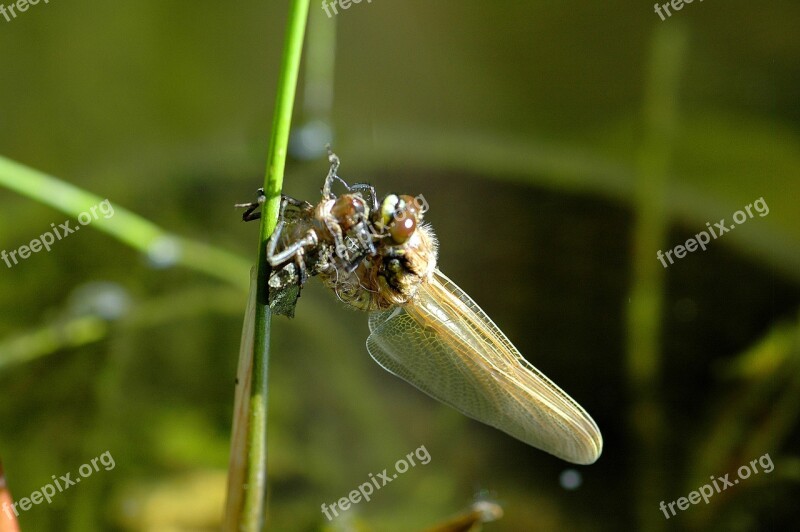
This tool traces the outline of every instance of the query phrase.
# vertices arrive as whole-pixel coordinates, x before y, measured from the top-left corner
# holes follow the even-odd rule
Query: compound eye
[[[380,208],[380,221],[384,226],[388,226],[390,223],[397,207],[399,200],[398,196],[391,194],[386,196],[382,202]]]
[[[399,245],[404,243],[413,235],[417,225],[416,218],[412,216],[406,215],[407,216],[397,218],[392,221],[389,227],[389,233],[393,242]]]
[[[397,203],[398,208],[404,210],[404,215],[412,217],[418,219],[420,215],[420,211],[415,200],[412,196],[406,195],[400,195],[398,205]]]

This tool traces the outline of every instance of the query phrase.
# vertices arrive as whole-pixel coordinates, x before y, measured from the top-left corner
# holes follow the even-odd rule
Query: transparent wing
[[[598,428],[586,411],[550,380],[524,359],[513,345],[474,301],[437,269],[430,282],[422,285],[413,301],[402,307],[370,314],[369,323],[371,333],[367,340],[367,348],[373,358],[386,370],[406,380],[434,398],[455,408],[468,416],[499,429],[524,442],[570,462],[581,464],[592,464],[602,452],[602,438]]]

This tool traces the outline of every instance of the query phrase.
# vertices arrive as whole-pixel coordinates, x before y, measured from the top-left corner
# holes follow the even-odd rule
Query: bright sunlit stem
[[[256,532],[262,530],[266,513],[267,455],[266,439],[267,419],[267,383],[269,352],[270,322],[271,315],[268,303],[268,281],[269,268],[266,258],[266,243],[277,223],[285,162],[303,42],[309,7],[309,0],[291,0],[288,18],[288,25],[279,77],[273,126],[268,155],[264,187],[267,202],[263,205],[259,240],[257,275],[258,291],[256,309],[252,381],[248,434],[246,487],[241,525],[240,530]]]

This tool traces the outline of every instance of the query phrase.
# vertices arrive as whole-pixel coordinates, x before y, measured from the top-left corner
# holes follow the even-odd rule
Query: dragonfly
[[[592,464],[600,457],[603,445],[601,433],[590,415],[572,398],[525,359],[507,337],[473,299],[437,268],[438,242],[432,227],[423,218],[429,207],[423,196],[389,194],[379,201],[374,188],[368,184],[349,185],[337,175],[341,160],[328,148],[329,169],[319,202],[313,204],[282,195],[278,224],[267,244],[267,259],[272,269],[269,281],[270,305],[291,316],[304,282],[315,275],[347,305],[368,312],[369,335],[366,342],[367,351],[381,367],[469,417],[496,428],[525,443],[571,463]],[[244,209],[244,221],[258,219],[265,196],[260,188],[257,202],[235,205]],[[345,188],[340,195],[332,191],[338,182]]]

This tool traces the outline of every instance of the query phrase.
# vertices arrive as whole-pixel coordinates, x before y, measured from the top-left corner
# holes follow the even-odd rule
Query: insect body
[[[307,276],[318,275],[342,301],[359,310],[370,311],[367,349],[378,364],[440,401],[477,420],[497,428],[526,443],[568,461],[581,464],[593,463],[602,452],[602,437],[594,421],[582,407],[522,357],[518,350],[476,303],[437,268],[437,241],[430,226],[422,222],[429,205],[422,197],[388,195],[378,204],[374,189],[368,185],[347,186],[347,192],[336,197],[331,190],[339,164],[338,157],[329,152],[331,166],[322,191],[322,200],[315,206],[283,196],[279,222],[268,244],[267,258],[273,268],[270,280],[271,300],[292,307]],[[239,205],[246,208],[244,220],[256,219],[258,203]]]

